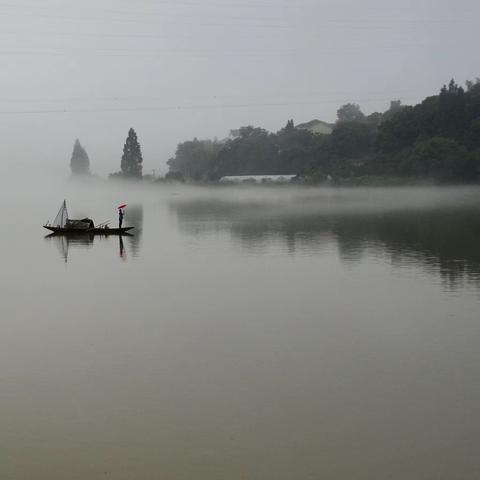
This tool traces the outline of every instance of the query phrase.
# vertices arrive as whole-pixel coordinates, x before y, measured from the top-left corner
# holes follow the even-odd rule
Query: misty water
[[[480,188],[312,189],[274,188],[190,188],[179,186],[142,188],[104,183],[84,187],[70,182],[39,188],[5,185],[1,192],[0,351],[0,479],[130,479],[213,480],[274,479],[441,480],[478,478],[480,467],[478,456],[480,388]],[[72,217],[90,216],[97,222],[115,220],[115,206],[127,202],[125,224],[135,226],[134,237],[50,238],[40,225],[53,218],[65,197]]]

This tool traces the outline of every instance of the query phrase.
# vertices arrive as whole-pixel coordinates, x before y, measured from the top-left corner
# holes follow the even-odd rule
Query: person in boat
[[[121,230],[123,221],[124,214],[123,210],[121,208],[117,209],[119,210],[119,227]]]

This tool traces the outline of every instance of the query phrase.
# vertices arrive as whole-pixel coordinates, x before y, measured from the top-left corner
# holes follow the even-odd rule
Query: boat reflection
[[[95,235],[91,234],[67,235],[62,235],[53,233],[44,237],[47,241],[54,241],[65,263],[68,263],[69,252],[71,248],[84,249],[91,249],[95,242]],[[135,238],[133,234],[126,233],[119,236],[119,257],[123,260],[127,260],[123,238]]]
[[[118,236],[118,257],[124,261],[127,261],[127,250],[131,253],[133,257],[137,257],[139,253],[142,234],[143,220],[143,205],[137,204],[126,207],[124,223],[133,227],[132,234],[127,232]],[[93,247],[94,243],[105,241],[115,241],[111,236],[107,237],[103,235],[96,235],[83,233],[72,235],[65,235],[52,233],[46,236],[45,238],[56,243],[58,249],[63,259],[67,264],[70,249],[88,249]],[[128,242],[124,241],[128,238]]]

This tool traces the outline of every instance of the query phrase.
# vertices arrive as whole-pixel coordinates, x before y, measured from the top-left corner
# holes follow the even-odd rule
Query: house
[[[332,133],[334,126],[326,122],[316,119],[305,123],[296,125],[296,128],[302,130],[307,130],[314,134],[320,134],[329,135]]]

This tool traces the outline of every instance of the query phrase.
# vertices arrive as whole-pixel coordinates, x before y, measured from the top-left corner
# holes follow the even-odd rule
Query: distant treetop
[[[123,150],[123,154],[121,160],[121,171],[123,176],[129,178],[142,178],[142,167],[143,159],[140,145],[137,138],[137,135],[133,128],[130,128]]]
[[[435,95],[430,96],[414,106],[403,105],[400,99],[392,99],[387,110],[365,115],[358,104],[349,103],[338,108],[338,120],[334,125],[318,120],[297,124],[290,120],[275,134],[259,127],[247,126],[233,131],[229,138],[222,142],[196,139],[178,144],[175,156],[168,161],[170,171],[167,178],[189,181],[214,181],[227,176],[247,176],[298,175],[297,180],[314,183],[347,181],[364,178],[394,178],[417,179],[442,182],[480,182],[480,79],[467,82],[465,88],[451,80]]]
[[[349,103],[344,105],[337,110],[337,118],[338,123],[345,122],[361,122],[365,121],[365,115],[361,110],[359,105],[354,103]]]
[[[78,176],[79,175],[90,175],[90,163],[89,158],[87,153],[80,143],[79,139],[76,139],[73,150],[70,163],[72,172],[72,175]]]

